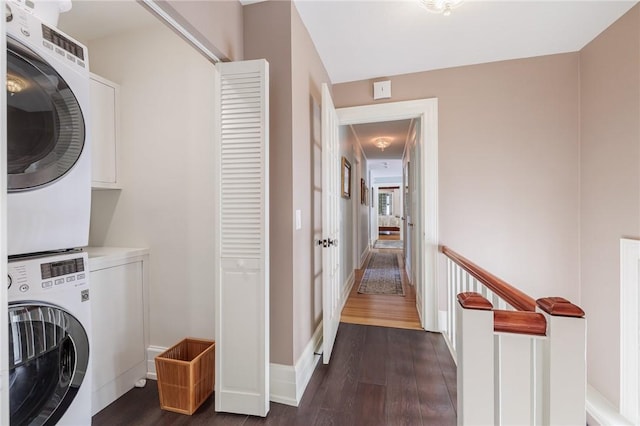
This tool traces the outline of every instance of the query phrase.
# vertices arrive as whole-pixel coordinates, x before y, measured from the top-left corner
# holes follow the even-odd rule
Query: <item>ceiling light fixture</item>
[[[374,140],[374,144],[383,151],[384,151],[384,149],[388,147],[391,143],[389,139],[383,138],[382,137]]]
[[[7,90],[10,94],[12,96],[15,94],[20,92],[26,88],[27,84],[22,80],[16,77],[14,77],[8,74],[6,82],[6,86]]]
[[[428,11],[433,13],[442,14],[445,16],[450,16],[452,9],[456,8],[462,4],[463,0],[418,0],[421,6],[422,6]]]

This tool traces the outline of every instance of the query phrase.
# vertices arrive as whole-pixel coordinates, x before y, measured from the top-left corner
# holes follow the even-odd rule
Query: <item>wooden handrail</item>
[[[457,294],[457,299],[463,309],[493,311],[494,319],[494,332],[500,332],[520,334],[546,336],[546,319],[543,314],[529,311],[517,311],[493,310],[492,303],[480,294],[475,292],[465,292]]]
[[[546,336],[546,320],[544,314],[526,311],[516,311],[494,310],[494,332],[501,332],[543,336]]]
[[[485,270],[476,265],[472,262],[445,246],[440,246],[440,252],[441,252],[492,291],[516,309],[520,311],[526,311],[535,312],[536,308],[536,300]]]

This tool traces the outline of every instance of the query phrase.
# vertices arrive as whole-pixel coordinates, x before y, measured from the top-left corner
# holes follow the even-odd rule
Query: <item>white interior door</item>
[[[269,160],[268,63],[263,60],[218,63],[216,82],[216,155],[218,163],[216,168],[217,204],[215,257],[215,335],[216,341],[215,410],[257,416],[266,416],[269,410]]]
[[[338,117],[327,85],[323,83],[322,90],[322,169],[323,173],[322,182],[322,217],[323,249],[323,363],[328,365],[340,321],[341,296],[340,281],[340,252],[338,248],[340,226],[339,222],[340,202],[342,194],[341,181],[341,158],[339,148],[339,140]]]

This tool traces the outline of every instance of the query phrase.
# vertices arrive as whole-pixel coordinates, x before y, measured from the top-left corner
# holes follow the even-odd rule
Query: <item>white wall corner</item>
[[[608,400],[594,388],[588,384],[587,387],[586,403],[587,417],[587,424],[590,426],[599,426],[618,425],[622,426],[629,425],[633,425],[633,423],[629,421],[619,413],[612,403]]]
[[[315,331],[300,357],[294,366],[285,365],[270,363],[270,401],[297,407],[312,376],[317,364],[320,359],[319,353],[322,345],[322,321]]]
[[[155,363],[155,357],[159,355],[168,349],[168,348],[150,345],[147,349],[147,379],[157,380],[156,368]]]

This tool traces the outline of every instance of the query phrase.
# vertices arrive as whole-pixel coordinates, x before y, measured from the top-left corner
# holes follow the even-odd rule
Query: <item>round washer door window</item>
[[[58,306],[41,303],[9,303],[9,385],[10,419],[12,425],[48,426],[56,424],[64,414],[75,397],[87,373],[89,354],[89,341],[85,330],[81,323],[72,315]]]
[[[79,159],[85,142],[85,123],[80,106],[74,94],[62,77],[42,57],[10,37],[7,37],[7,138],[8,190],[12,192],[33,189],[53,182],[65,175]]]

